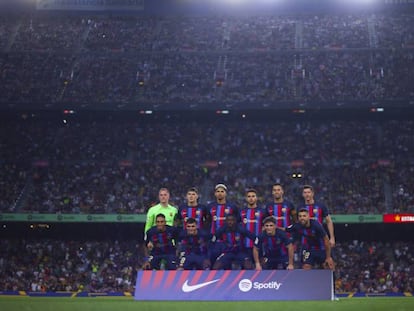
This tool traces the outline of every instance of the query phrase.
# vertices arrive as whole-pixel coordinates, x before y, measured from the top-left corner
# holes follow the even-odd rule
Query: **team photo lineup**
[[[77,310],[81,311],[142,310],[252,311],[279,308],[290,311],[302,308],[309,310],[414,311],[414,0],[0,0],[0,311]]]
[[[334,270],[335,264],[330,251],[335,245],[335,240],[333,224],[327,208],[323,203],[315,201],[313,188],[309,185],[302,186],[304,203],[297,210],[290,201],[285,200],[283,188],[279,182],[272,186],[273,201],[262,207],[258,205],[258,198],[256,189],[247,189],[245,195],[246,206],[239,208],[226,200],[227,186],[220,182],[214,188],[215,201],[205,206],[198,203],[198,189],[194,187],[188,189],[186,195],[186,203],[178,208],[169,204],[170,194],[168,188],[160,188],[159,193],[159,203],[149,208],[147,215],[145,227],[145,262],[142,269],[189,270],[193,269],[208,270],[254,269],[258,270],[279,269],[295,269],[295,249],[299,258],[296,267],[304,269],[321,268]],[[327,231],[322,225],[326,223]]]

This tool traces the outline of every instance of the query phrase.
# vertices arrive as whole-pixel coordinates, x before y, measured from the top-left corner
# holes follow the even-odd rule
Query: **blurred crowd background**
[[[262,205],[271,198],[271,186],[275,181],[284,184],[286,197],[298,205],[301,201],[301,185],[313,184],[318,199],[326,203],[332,214],[376,214],[406,212],[414,212],[413,176],[414,124],[413,120],[271,120],[267,121],[242,119],[234,120],[221,116],[210,119],[171,119],[164,117],[125,121],[121,120],[92,121],[62,116],[50,122],[33,118],[3,123],[1,132],[0,211],[11,213],[78,213],[89,214],[106,213],[129,214],[143,213],[158,200],[157,190],[163,186],[170,188],[172,203],[177,206],[183,203],[187,188],[194,186],[199,188],[201,203],[206,204],[214,200],[213,187],[218,182],[224,182],[229,188],[229,199],[239,206],[244,205],[244,191],[251,187],[256,188]]]
[[[142,241],[136,240],[119,241],[115,240],[83,240],[85,241],[48,239],[36,240],[15,240],[11,239],[0,241],[0,287],[1,291],[14,291],[23,290],[35,292],[60,291],[119,292],[134,292],[137,271],[141,269],[144,259],[142,249]],[[407,292],[412,293],[414,288],[414,247],[413,242],[365,242],[358,240],[346,242],[341,242],[336,245],[335,250],[336,269],[335,274],[335,293],[396,293]]]
[[[406,104],[413,99],[413,81],[414,18],[412,14],[405,12],[391,12],[330,14],[326,13],[240,16],[143,16],[107,14],[78,14],[39,12],[22,15],[0,14],[0,83],[1,103],[18,107],[36,104],[49,109],[74,104],[78,107],[125,107],[134,108],[136,103],[143,105],[195,105],[202,106],[218,103],[239,105],[243,104],[285,106],[294,106],[300,102],[311,107],[345,105],[355,102],[388,102],[402,101]]]

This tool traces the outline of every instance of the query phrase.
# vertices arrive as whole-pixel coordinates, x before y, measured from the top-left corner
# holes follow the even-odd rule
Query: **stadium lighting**
[[[302,178],[302,174],[300,173],[292,173],[291,177],[294,179],[298,178],[298,179]]]
[[[272,4],[285,2],[288,0],[212,0],[213,3],[224,5],[232,5],[236,6],[247,5],[255,5],[268,4]]]
[[[376,107],[378,108],[372,108],[371,107],[370,112],[384,112],[384,108],[380,107]]]
[[[229,110],[218,110],[217,109],[216,114],[229,114],[230,113]]]
[[[270,4],[279,3],[286,2],[286,0],[256,0],[255,3],[262,4]]]
[[[381,2],[381,0],[336,0],[338,3],[339,4],[356,7],[359,6],[367,6],[377,4]]]
[[[226,0],[223,2],[227,2],[229,4],[233,4],[237,5],[246,3],[249,1],[247,0]],[[221,0],[220,2],[222,2]]]
[[[296,109],[292,110],[293,113],[298,114],[302,114],[306,112],[306,110],[304,109]]]

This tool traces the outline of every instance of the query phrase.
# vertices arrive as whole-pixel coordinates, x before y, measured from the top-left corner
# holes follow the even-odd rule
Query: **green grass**
[[[195,302],[181,301],[177,302],[155,301],[136,301],[129,297],[66,298],[28,297],[0,297],[0,310],[5,311],[102,311],[116,310],[125,311],[131,310],[140,311],[152,310],[157,311],[169,310],[168,311],[236,311],[271,311],[275,310],[290,311],[302,310],[307,311],[315,310],[320,311],[341,311],[345,310],[360,311],[410,311],[414,310],[414,297],[398,297],[352,298],[343,298],[338,301],[278,301],[264,302],[260,301],[252,302],[213,302],[199,301]]]

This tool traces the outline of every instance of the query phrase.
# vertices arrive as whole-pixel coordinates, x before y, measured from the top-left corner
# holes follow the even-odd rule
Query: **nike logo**
[[[218,279],[210,281],[202,283],[201,283],[194,285],[190,285],[188,284],[188,280],[186,280],[182,286],[182,291],[187,293],[190,292],[194,291],[201,288],[214,283],[220,280],[221,279]]]

